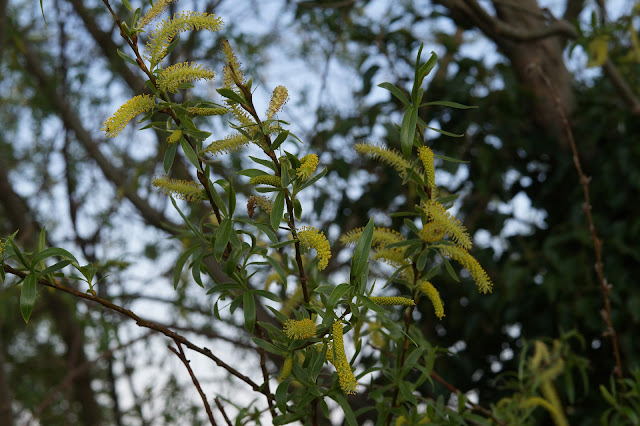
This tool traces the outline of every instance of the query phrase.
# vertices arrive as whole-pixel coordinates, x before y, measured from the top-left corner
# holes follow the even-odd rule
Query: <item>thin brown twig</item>
[[[578,175],[580,184],[582,188],[584,200],[583,209],[585,213],[589,227],[590,236],[593,243],[596,261],[594,267],[599,281],[604,303],[604,308],[601,313],[603,319],[607,327],[607,331],[605,334],[610,336],[612,343],[612,348],[615,364],[614,372],[619,378],[623,378],[623,366],[619,348],[617,335],[611,317],[611,306],[609,296],[612,286],[608,283],[603,271],[602,250],[602,240],[598,237],[592,214],[592,207],[590,199],[589,183],[591,179],[584,174],[580,161],[576,143],[565,111],[563,107],[558,94],[548,77],[536,63],[530,65],[531,72],[536,72],[552,93],[557,111],[562,121],[565,133],[570,145],[573,156],[573,162]]]
[[[159,332],[179,342],[190,349],[195,351],[211,359],[219,366],[225,369],[232,375],[249,385],[255,391],[261,393],[271,402],[275,399],[274,395],[266,391],[247,376],[241,373],[223,361],[215,355],[207,347],[199,347],[183,336],[155,322],[143,319],[130,310],[126,309],[107,300],[91,294],[82,292],[63,285],[56,278],[49,281],[42,278],[38,280],[38,284],[56,289],[70,294],[76,297],[93,301],[109,309],[117,312],[134,320],[138,326],[151,329]],[[26,277],[27,273],[23,271],[19,271],[4,263],[4,271],[22,278]]]
[[[196,388],[202,400],[209,419],[212,426],[217,426],[211,410],[211,408],[207,400],[207,398],[200,385],[193,371],[190,366],[190,361],[186,359],[186,357],[181,345],[180,342],[174,339],[175,344],[176,343],[178,350],[168,345],[168,347],[183,363],[187,369]]]
[[[220,401],[219,396],[218,398],[216,395],[215,400],[216,405],[222,414],[228,426],[232,426],[232,424],[228,416],[227,415],[225,410],[223,406]]]

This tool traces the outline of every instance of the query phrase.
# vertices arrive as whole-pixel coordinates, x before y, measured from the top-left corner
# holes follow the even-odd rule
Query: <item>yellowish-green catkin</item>
[[[150,95],[138,95],[125,103],[108,119],[103,124],[101,130],[105,132],[107,137],[115,137],[124,129],[129,121],[141,113],[150,111],[154,108],[155,104],[154,98]]]
[[[397,171],[402,178],[406,177],[406,169],[411,167],[411,164],[397,151],[384,147],[372,145],[364,143],[357,143],[354,147],[357,152],[363,155],[376,159],[389,165]]]
[[[458,246],[449,245],[445,246],[437,246],[442,254],[451,258],[459,263],[468,270],[477,285],[479,292],[485,293],[493,291],[492,290],[493,285],[489,277],[474,257],[467,251],[463,248]]]
[[[433,200],[428,200],[423,206],[425,214],[439,227],[445,230],[454,241],[461,247],[469,251],[472,245],[471,240],[465,228],[459,220],[454,218],[441,204]]]
[[[206,116],[223,115],[229,112],[228,108],[218,107],[213,108],[197,107],[192,107],[188,108],[190,114],[201,116]]]
[[[446,230],[439,224],[435,222],[427,222],[420,231],[419,236],[423,241],[431,243],[443,240],[446,234]]]
[[[370,300],[376,304],[382,306],[393,306],[391,305],[400,306],[415,306],[415,303],[413,299],[402,297],[370,297]]]
[[[223,40],[222,43],[223,53],[225,57],[225,65],[223,68],[223,81],[224,87],[232,90],[238,94],[244,96],[241,91],[237,86],[233,77],[234,73],[240,83],[246,84],[246,82],[240,62],[231,47],[227,40]],[[239,123],[245,126],[253,125],[255,122],[242,107],[238,104],[226,99],[225,101],[229,110]]]
[[[271,97],[268,109],[267,108],[266,115],[269,120],[279,111],[281,110],[284,105],[288,102],[289,98],[288,92],[285,86],[279,85],[274,90]]]
[[[249,144],[249,140],[243,135],[239,133],[228,136],[222,139],[214,141],[203,150],[203,153],[206,153],[214,155],[222,154],[237,151]]]
[[[308,248],[313,248],[317,251],[318,261],[318,269],[323,270],[328,266],[328,262],[331,257],[331,252],[329,243],[324,234],[324,233],[313,227],[303,227],[298,231],[297,236],[301,244]]]
[[[426,280],[422,280],[419,285],[420,285],[420,290],[427,295],[432,304],[434,308],[435,314],[440,320],[445,316],[444,311],[443,304],[439,293],[437,289],[433,285],[433,284]]]
[[[419,159],[420,159],[423,165],[427,179],[427,183],[430,188],[435,188],[435,179],[434,156],[433,152],[428,146],[423,146],[417,149]]]
[[[157,80],[158,88],[163,91],[172,92],[176,92],[180,84],[200,80],[212,80],[215,75],[214,71],[194,62],[190,63],[184,62],[167,67],[160,75]]]
[[[372,247],[377,247],[381,248],[388,244],[403,241],[406,239],[398,232],[389,228],[375,227],[372,238]],[[360,227],[343,234],[339,239],[340,243],[344,245],[356,244],[362,234],[364,227]]]
[[[249,183],[253,185],[267,185],[277,187],[281,187],[281,180],[279,177],[270,175],[261,175],[259,176],[255,176],[249,179]]]
[[[205,199],[205,195],[203,192],[203,187],[198,183],[194,181],[179,180],[170,178],[166,176],[160,176],[153,179],[152,184],[163,192],[168,195],[172,194],[187,201],[199,202]]]
[[[183,131],[178,129],[179,130],[174,130],[171,134],[167,139],[167,143],[171,144],[175,143],[179,141],[183,133]]]
[[[340,386],[343,391],[348,394],[355,394],[357,383],[354,375],[345,353],[343,337],[343,330],[342,325],[339,321],[334,323],[332,327],[333,341],[333,351],[336,353],[334,358],[332,353],[333,360],[331,361],[335,367],[338,374]]]
[[[178,0],[159,0],[139,19],[137,26],[138,30],[143,28],[154,20],[172,3],[176,2]]]
[[[247,202],[247,210],[249,218],[253,218],[255,211],[256,206],[259,206],[265,213],[270,213],[272,208],[272,202],[265,197],[256,195],[251,195]]]
[[[0,259],[2,259],[2,254],[3,256],[5,246],[6,244],[6,240],[4,238],[0,238]]]
[[[212,14],[203,13],[188,11],[183,12],[176,13],[173,18],[161,21],[151,33],[148,41],[146,45],[145,56],[151,62],[152,66],[160,62],[165,55],[168,47],[178,33],[193,30],[200,30],[219,31],[224,25],[222,19]]]
[[[319,161],[317,154],[308,154],[301,159],[301,165],[296,172],[297,176],[303,180],[307,180],[312,176],[316,169]]]
[[[300,320],[287,320],[284,325],[284,332],[289,338],[298,340],[305,339],[315,336],[316,332],[316,325],[312,320],[308,319],[304,319]]]
[[[280,383],[281,382],[287,379],[289,376],[292,370],[293,363],[293,359],[291,358],[286,358],[284,362],[281,374],[279,378]]]

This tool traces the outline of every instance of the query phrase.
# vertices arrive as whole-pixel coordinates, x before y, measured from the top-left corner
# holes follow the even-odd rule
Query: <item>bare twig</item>
[[[232,426],[232,424],[224,409],[224,408],[221,403],[219,397],[216,396],[215,401],[216,405],[222,414],[228,426]]]
[[[134,320],[138,326],[155,330],[193,350],[211,359],[219,366],[225,369],[232,375],[249,385],[255,391],[261,393],[270,401],[274,401],[274,395],[266,391],[247,376],[241,373],[223,361],[215,355],[207,347],[199,347],[183,336],[155,322],[143,319],[131,311],[102,298],[70,288],[61,284],[58,280],[54,279],[50,282],[44,279],[39,279],[38,284],[56,289],[70,294],[76,297],[96,302],[109,309],[117,312]],[[5,272],[23,278],[28,274],[15,269],[5,263],[4,268]]]
[[[592,206],[590,200],[589,182],[591,178],[586,176],[582,169],[577,148],[567,116],[557,93],[548,77],[537,64],[531,64],[531,71],[537,73],[541,79],[548,87],[554,97],[555,105],[558,113],[563,123],[565,132],[571,148],[573,156],[573,162],[579,178],[580,184],[582,188],[584,200],[583,209],[585,213],[589,227],[590,234],[594,247],[596,262],[594,267],[601,287],[604,304],[604,308],[601,313],[607,327],[606,334],[610,336],[612,343],[612,350],[616,365],[614,372],[619,378],[623,378],[623,366],[619,349],[617,335],[611,317],[611,308],[609,296],[612,286],[608,283],[603,271],[602,252],[602,242],[597,235],[592,213]]]
[[[213,426],[217,426],[211,410],[211,408],[203,391],[193,371],[190,366],[190,361],[186,359],[186,357],[181,345],[180,342],[174,339],[175,344],[176,343],[178,350],[168,345],[168,347],[183,363],[187,369],[196,388],[201,397],[211,424]]]

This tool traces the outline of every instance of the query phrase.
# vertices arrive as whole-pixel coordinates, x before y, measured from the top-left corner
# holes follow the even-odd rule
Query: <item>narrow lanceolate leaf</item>
[[[218,229],[214,245],[214,251],[216,259],[219,261],[221,260],[229,240],[232,229],[232,224],[231,219],[227,217],[222,220]]]
[[[186,156],[189,161],[198,171],[202,172],[197,155],[191,146],[183,136],[180,140],[181,146]]]
[[[406,110],[401,127],[401,140],[402,152],[405,158],[409,158],[410,157],[414,139],[415,135],[417,117],[418,115],[418,111],[417,107],[411,106]]]
[[[252,292],[246,291],[243,295],[243,306],[244,312],[245,326],[250,333],[252,333],[254,328],[256,317],[255,302],[254,297]]]
[[[371,219],[365,227],[358,241],[353,257],[351,269],[351,276],[356,277],[360,275],[366,266],[371,248],[371,242],[373,237],[374,225],[373,219]]]
[[[36,288],[37,282],[35,273],[30,273],[24,279],[21,291],[20,300],[20,308],[22,316],[26,323],[28,322],[33,310],[37,293]]]
[[[422,106],[429,106],[433,105],[446,106],[458,109],[471,109],[478,108],[478,106],[470,106],[454,102],[448,101],[430,101],[432,102],[427,102],[421,105]]]
[[[278,229],[284,212],[285,196],[284,191],[280,191],[277,196],[273,204],[271,213],[270,218],[270,222],[272,227],[276,232]]]
[[[377,86],[385,89],[391,92],[393,96],[394,96],[402,102],[405,106],[409,106],[409,101],[405,94],[397,87],[391,83],[387,82],[385,82],[380,84]]]

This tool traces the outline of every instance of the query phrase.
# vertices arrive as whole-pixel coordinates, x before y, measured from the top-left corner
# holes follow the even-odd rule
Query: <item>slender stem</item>
[[[155,322],[143,319],[130,310],[126,309],[107,300],[91,294],[85,293],[63,285],[56,278],[49,281],[43,278],[38,280],[38,284],[59,290],[70,294],[78,298],[89,300],[97,303],[109,309],[117,312],[134,320],[138,326],[155,330],[193,350],[211,359],[219,366],[225,369],[232,375],[249,385],[255,391],[264,394],[269,401],[275,401],[274,395],[266,391],[245,375],[241,373],[223,361],[211,352],[208,348],[198,346],[183,336]],[[15,275],[22,278],[26,278],[27,272],[17,270],[5,263],[4,268],[5,272]]]
[[[216,405],[222,414],[228,426],[232,426],[232,424],[228,416],[227,415],[225,410],[223,406],[220,401],[220,398],[216,396],[215,401]]]
[[[584,174],[579,157],[576,143],[565,111],[563,107],[558,94],[548,77],[537,64],[531,64],[531,71],[537,72],[541,79],[546,84],[553,95],[555,105],[558,113],[562,121],[565,133],[570,145],[573,156],[573,162],[578,175],[580,184],[582,188],[584,201],[583,207],[589,227],[590,235],[594,248],[596,262],[594,267],[599,281],[605,306],[601,313],[604,321],[607,327],[607,333],[610,337],[612,342],[612,350],[616,365],[614,372],[619,378],[623,378],[623,366],[619,348],[617,334],[611,318],[611,306],[609,296],[612,286],[608,283],[603,271],[602,250],[602,240],[598,237],[592,214],[592,206],[590,200],[589,182],[592,179]]]
[[[168,347],[183,363],[187,369],[196,388],[201,397],[211,424],[213,426],[217,426],[211,410],[211,408],[203,391],[193,371],[190,366],[190,361],[186,359],[186,357],[181,345],[180,342],[174,339],[174,341],[179,349],[177,350],[170,346]]]

